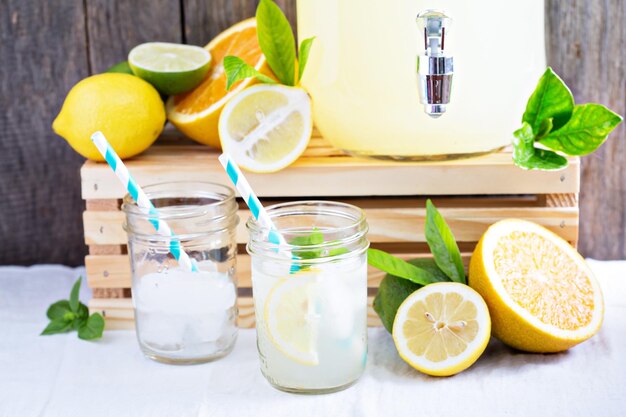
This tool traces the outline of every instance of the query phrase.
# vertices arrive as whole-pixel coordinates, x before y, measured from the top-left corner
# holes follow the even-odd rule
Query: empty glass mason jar
[[[128,235],[128,245],[132,271],[132,295],[135,314],[136,332],[141,350],[147,357],[162,362],[176,364],[189,364],[206,362],[224,356],[232,350],[237,336],[236,240],[237,206],[233,190],[221,185],[205,182],[168,182],[145,187],[144,192],[157,209],[159,214],[146,214],[128,194],[124,199],[122,209],[126,215],[125,229]],[[170,252],[171,238],[157,234],[153,224],[157,219],[167,223],[186,252],[198,268],[197,273],[183,268]]]
[[[343,389],[354,383],[364,371],[367,355],[367,250],[369,243],[366,237],[367,227],[364,212],[356,206],[328,201],[301,201],[268,206],[267,211],[281,238],[270,237],[275,235],[252,218],[247,222],[250,238],[247,248],[251,256],[253,293],[256,321],[257,341],[262,373],[273,386],[284,391],[303,393],[326,393]]]

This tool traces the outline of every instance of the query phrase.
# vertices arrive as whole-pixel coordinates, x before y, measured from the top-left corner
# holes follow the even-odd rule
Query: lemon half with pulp
[[[219,122],[219,132],[222,149],[231,155],[240,166],[248,171],[265,173],[278,171],[288,166],[300,157],[308,145],[312,131],[311,101],[309,95],[301,88],[270,84],[258,84],[246,89],[231,99],[222,111]]]
[[[472,256],[470,264],[469,284],[483,296],[489,307],[493,323],[493,335],[516,349],[534,352],[555,352],[567,349],[589,338],[598,332],[603,319],[604,305],[600,286],[584,260],[568,242],[542,226],[525,220],[509,219],[495,223],[484,233]]]

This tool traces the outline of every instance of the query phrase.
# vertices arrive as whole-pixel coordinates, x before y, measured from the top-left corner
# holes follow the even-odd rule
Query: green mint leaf
[[[545,119],[553,118],[552,124],[554,129],[558,129],[568,121],[572,114],[574,106],[574,99],[572,94],[567,86],[549,66],[540,79],[538,84],[527,103],[526,109],[523,115],[522,121],[530,124],[535,134],[541,131],[541,124]]]
[[[530,159],[534,155],[535,149],[534,143],[535,141],[535,137],[531,125],[527,122],[523,122],[522,127],[514,132],[513,147],[513,161],[519,166]]]
[[[85,318],[85,319],[89,316],[89,312],[88,307],[84,304],[79,302],[79,305],[78,310],[76,314],[77,317],[81,318]]]
[[[426,285],[434,282],[438,282],[438,279],[429,272],[424,269],[415,266],[408,262],[380,250],[370,248],[368,251],[368,263],[372,266],[397,277],[405,279],[420,285]]]
[[[428,199],[426,204],[427,208],[425,231],[426,240],[437,265],[452,281],[466,283],[465,271],[459,249],[453,234],[442,215],[438,211],[430,199]]]
[[[332,257],[337,256],[348,253],[350,251],[346,248],[344,247],[340,247],[338,248],[330,249],[328,252],[327,258],[328,257]]]
[[[392,334],[393,324],[398,308],[407,297],[422,286],[406,279],[395,276],[396,275],[387,274],[380,284],[376,295],[373,301],[373,309],[380,318],[383,325],[388,332]]]
[[[77,331],[88,319],[89,315],[89,311],[86,305],[82,303],[79,303],[78,311],[73,318],[72,328]]]
[[[301,259],[315,259],[325,257],[332,257],[347,253],[349,249],[342,247],[329,249],[327,254],[323,252],[327,249],[300,250],[297,251],[297,257]],[[324,234],[316,229],[311,234],[303,236],[298,236],[290,239],[289,243],[294,246],[306,247],[307,246],[320,245],[324,243]],[[303,265],[301,268],[306,269],[310,267],[310,265]],[[331,244],[336,242],[332,240]]]
[[[551,118],[547,118],[549,119],[544,119],[540,124],[540,126],[535,138],[533,139],[537,140],[548,135],[552,130],[553,128],[553,119]]]
[[[520,168],[528,170],[557,170],[565,168],[569,164],[566,158],[551,151],[535,147],[535,138],[533,134],[532,129],[528,123],[524,122],[522,127],[514,132],[513,149],[513,161]]]
[[[289,243],[294,246],[304,247],[308,246],[319,245],[324,243],[324,238],[323,233],[319,232],[318,230],[314,230],[311,234],[302,236],[297,236],[291,239],[290,239]],[[311,251],[299,250],[297,252],[297,257],[301,259],[315,259],[321,257],[322,249],[309,250]]]
[[[257,34],[260,47],[266,58],[268,64],[281,83],[290,86],[294,86],[296,49],[295,39],[290,25],[287,19],[279,7],[272,0],[261,0],[256,10],[257,30]]]
[[[103,332],[105,323],[104,319],[100,313],[95,313],[90,316],[82,326],[78,328],[78,338],[85,340],[92,340],[97,339],[102,337]]]
[[[527,160],[519,162],[515,162],[518,167],[528,170],[535,170],[554,171],[564,169],[569,164],[566,158],[552,151],[543,149],[536,148],[533,156]]]
[[[88,319],[88,317],[76,317],[72,322],[72,329],[74,330],[78,330],[83,326],[84,326]]]
[[[42,332],[40,335],[49,335],[62,333],[66,333],[72,329],[72,322],[65,320],[61,318],[57,318],[50,321],[48,325]]]
[[[605,141],[611,132],[622,120],[621,116],[613,112],[604,106],[590,103],[575,106],[571,117],[567,123],[559,129],[553,131],[548,135],[539,141],[543,145],[554,150],[563,152],[569,155],[583,156],[593,152]]]
[[[69,304],[71,311],[75,313],[78,312],[79,302],[79,294],[82,277],[79,277],[78,279],[73,286],[70,295]]]
[[[240,58],[235,56],[225,56],[223,64],[227,79],[227,84],[226,89],[230,90],[234,83],[241,80],[252,77],[256,77],[260,81],[265,83],[276,84],[275,80],[259,72],[252,66],[248,64]]]
[[[48,309],[46,313],[47,317],[51,320],[60,319],[64,318],[66,313],[71,313],[71,309],[68,300],[61,300],[52,304]]]
[[[444,271],[441,270],[433,258],[420,258],[416,259],[412,259],[407,262],[430,273],[432,276],[435,282],[450,282],[451,280]]]
[[[319,245],[324,243],[324,237],[323,233],[316,229],[313,232],[307,235],[297,236],[289,240],[290,245],[297,246],[306,246]]]
[[[306,39],[301,42],[298,55],[298,83],[302,79],[308,59],[311,47],[315,38],[316,37],[312,37]]]
[[[381,281],[377,294],[373,302],[373,308],[379,316],[384,327],[391,333],[397,310],[404,300],[411,294],[422,286],[405,279],[389,274]],[[442,282],[449,281],[448,275],[441,271],[434,260],[421,258],[407,261],[412,265],[430,272],[437,280]]]

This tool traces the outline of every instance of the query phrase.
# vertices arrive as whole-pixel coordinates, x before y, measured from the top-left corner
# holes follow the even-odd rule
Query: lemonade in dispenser
[[[540,0],[505,2],[494,0],[467,1],[455,0],[393,0],[297,0],[298,32],[300,39],[316,37],[302,82],[312,97],[315,122],[322,135],[337,147],[355,155],[401,160],[434,160],[454,158],[489,152],[510,144],[513,132],[519,125],[526,101],[545,67],[544,26],[544,3]]]

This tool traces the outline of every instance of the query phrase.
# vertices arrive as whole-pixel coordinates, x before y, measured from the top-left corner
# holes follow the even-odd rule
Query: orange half
[[[273,77],[258,43],[256,21],[254,17],[236,24],[220,34],[205,47],[211,54],[214,63],[203,82],[194,89],[186,93],[169,97],[166,106],[168,120],[187,136],[201,143],[220,148],[220,142],[218,128],[219,117],[224,106],[233,96],[255,82],[255,78],[249,78],[235,83],[228,92],[226,88],[226,75],[224,71],[223,62],[225,56],[232,55],[237,56],[262,73]]]

